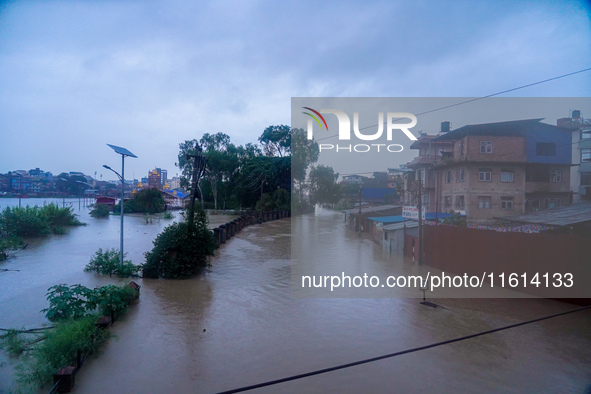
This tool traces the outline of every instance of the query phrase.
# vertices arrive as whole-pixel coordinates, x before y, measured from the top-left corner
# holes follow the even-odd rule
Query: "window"
[[[537,143],[536,146],[536,154],[539,156],[555,156],[556,154],[556,144],[554,143]]]
[[[492,141],[480,141],[480,153],[492,153]]]
[[[512,210],[513,208],[513,197],[501,197],[501,208],[504,209]]]
[[[465,172],[463,168],[461,169],[457,169],[456,172],[456,182],[464,182],[464,180]]]
[[[514,172],[510,170],[504,169],[502,169],[501,172],[501,182],[513,182],[514,180]]]
[[[451,208],[452,204],[452,196],[444,196],[444,208],[447,209]]]
[[[460,140],[458,143],[458,154],[459,156],[463,156],[464,152],[464,144],[463,140]]]
[[[422,202],[425,207],[428,207],[429,201],[429,194],[423,194],[422,197]]]
[[[550,178],[550,182],[556,183],[560,183],[561,181],[561,170],[550,170],[549,172]]]
[[[591,162],[591,148],[587,148],[585,149],[581,149],[581,162]]]
[[[462,196],[456,196],[455,203],[455,208],[458,209],[464,209],[465,205],[465,202],[463,194]]]
[[[490,182],[492,179],[492,169],[488,168],[483,168],[479,169],[479,181],[483,181]]]
[[[583,172],[579,175],[581,175],[580,184],[583,186],[587,186],[591,185],[591,172]]]
[[[445,174],[445,183],[451,183],[451,177],[452,179],[451,171],[446,171]]]
[[[490,209],[492,204],[492,197],[490,196],[479,196],[478,199],[478,208],[481,209]]]
[[[580,138],[582,140],[591,139],[591,128],[587,128],[581,129],[581,133]]]

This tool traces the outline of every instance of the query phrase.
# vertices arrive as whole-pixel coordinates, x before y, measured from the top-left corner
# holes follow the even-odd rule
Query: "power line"
[[[591,70],[591,68],[584,69],[569,73],[554,77],[540,81],[520,86],[484,96],[471,99],[430,110],[415,114],[413,115],[417,116],[424,115],[430,113],[457,106],[477,101],[511,92],[533,86],[541,84],[570,76],[589,71]],[[338,133],[334,135],[325,137],[317,139],[316,141],[319,141],[331,138],[337,137]],[[379,126],[378,124],[370,126],[358,129],[363,130]]]
[[[373,362],[406,354],[420,351],[440,346],[465,340],[525,325],[572,313],[579,312],[591,308],[591,306],[587,306],[572,310],[523,322],[481,332],[461,337],[435,343],[398,352],[388,354],[337,366],[323,369],[301,374],[257,384],[221,392],[217,394],[228,394],[242,392],[255,389],[274,385],[286,382],[326,373],[355,366]]]

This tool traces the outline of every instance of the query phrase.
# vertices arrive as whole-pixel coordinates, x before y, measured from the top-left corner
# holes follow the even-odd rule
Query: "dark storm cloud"
[[[300,96],[480,96],[590,66],[591,56],[585,49],[591,46],[588,9],[579,2],[471,2],[443,1],[404,2],[380,1],[362,2],[347,1],[321,2],[224,1],[206,2],[178,1],[20,1],[5,3],[0,12],[0,172],[38,167],[54,172],[79,170],[91,174],[118,160],[105,144],[123,145],[139,156],[128,167],[137,179],[155,166],[167,168],[173,176],[179,141],[199,137],[205,132],[226,132],[237,143],[254,142],[267,125],[290,123],[290,97]],[[588,76],[581,75],[518,92],[526,96],[578,96],[588,94],[590,84]]]

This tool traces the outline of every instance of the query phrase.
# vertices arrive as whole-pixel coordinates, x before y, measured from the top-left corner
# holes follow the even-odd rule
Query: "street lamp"
[[[103,167],[112,171],[121,179],[121,208],[120,212],[121,220],[120,243],[120,264],[123,268],[124,254],[123,242],[124,236],[124,173],[124,158],[127,156],[135,158],[138,157],[125,148],[120,147],[109,144],[106,144],[111,148],[118,154],[122,155],[122,172],[120,176],[115,170],[104,164]]]

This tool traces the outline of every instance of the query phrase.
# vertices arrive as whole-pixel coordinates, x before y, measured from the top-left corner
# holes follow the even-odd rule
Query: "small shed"
[[[101,196],[97,196],[95,199],[95,204],[101,204],[106,205],[112,207],[115,205],[116,201],[116,199],[111,197]]]
[[[418,222],[406,220],[402,222],[389,224],[382,227],[382,231],[383,235],[382,240],[382,250],[388,250],[391,254],[403,255],[404,251],[405,235],[409,234],[414,236],[418,236]]]
[[[363,232],[369,233],[371,230],[371,220],[367,219],[370,217],[382,217],[402,214],[402,206],[398,205],[371,205],[369,206],[361,206],[363,207],[344,211],[345,215],[345,219],[348,228],[355,231],[359,228]]]

